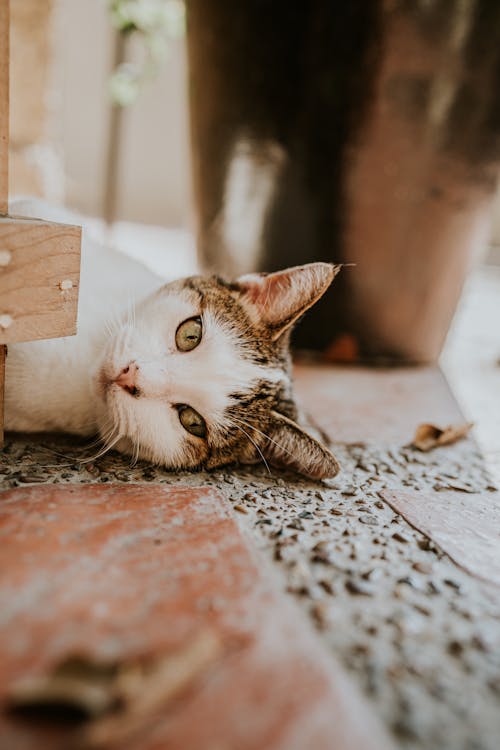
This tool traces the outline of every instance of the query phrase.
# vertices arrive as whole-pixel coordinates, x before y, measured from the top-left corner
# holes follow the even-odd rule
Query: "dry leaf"
[[[116,684],[116,692],[123,706],[122,710],[97,719],[88,726],[83,743],[84,748],[104,748],[124,742],[137,733],[151,721],[151,717],[192,685],[212,663],[219,659],[222,653],[222,644],[218,636],[211,631],[203,631],[183,649],[159,659],[145,668],[138,665],[132,665],[118,676]]]
[[[117,672],[115,665],[97,663],[84,656],[70,656],[58,664],[48,673],[35,676],[27,676],[16,681],[9,691],[7,698],[9,710],[18,714],[42,715],[49,711],[54,719],[74,717],[75,721],[97,717],[112,709],[116,701],[114,688]]]
[[[84,750],[119,746],[142,729],[160,709],[164,709],[172,699],[176,698],[192,685],[210,665],[221,657],[223,648],[220,638],[212,630],[203,630],[182,648],[145,661],[119,662],[102,662],[86,655],[70,655],[46,674],[23,677],[10,688],[7,699],[9,710],[19,715],[49,717],[56,723],[71,720],[75,723],[86,722],[79,740],[74,746]]]
[[[413,440],[411,446],[420,450],[426,452],[438,447],[451,444],[461,439],[467,435],[473,425],[471,422],[466,424],[454,426],[449,426],[443,429],[431,424],[422,424],[418,426]]]

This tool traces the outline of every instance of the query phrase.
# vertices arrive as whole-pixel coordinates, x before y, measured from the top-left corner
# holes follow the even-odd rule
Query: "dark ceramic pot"
[[[317,260],[356,264],[343,270],[328,294],[297,328],[296,346],[320,350],[327,359],[371,359],[418,362],[435,360],[440,352],[467,273],[487,239],[491,201],[497,179],[500,150],[500,4],[497,0],[363,1],[344,3],[319,0],[298,3],[287,0],[187,0],[194,178],[200,251],[206,265],[229,276],[252,270],[270,270]]]

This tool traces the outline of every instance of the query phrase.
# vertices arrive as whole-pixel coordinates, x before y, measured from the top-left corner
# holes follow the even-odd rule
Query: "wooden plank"
[[[76,331],[77,308],[80,267],[80,253],[81,231],[80,227],[31,219],[0,217],[0,344],[73,335]]]
[[[7,347],[4,345],[0,345],[0,448],[4,447],[3,446],[4,434],[3,428],[4,420],[4,390],[5,368],[5,360],[7,352]]]
[[[9,0],[0,0],[0,214],[6,214],[8,210],[8,152],[9,130]]]

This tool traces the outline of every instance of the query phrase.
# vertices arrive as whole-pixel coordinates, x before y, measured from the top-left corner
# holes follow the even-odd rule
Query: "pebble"
[[[408,543],[411,539],[406,535],[399,531],[396,532],[391,535],[393,539],[402,543]]]
[[[363,523],[362,524],[374,526],[379,524],[379,523],[378,519],[373,516],[369,515],[364,515],[359,517],[359,522]]]
[[[327,593],[330,595],[334,595],[335,591],[333,586],[330,581],[323,579],[322,579],[318,581],[318,585]]]
[[[247,508],[243,505],[241,504],[237,504],[233,506],[236,511],[244,514],[248,514],[249,512]]]
[[[358,488],[353,485],[348,485],[343,489],[341,494],[347,496],[354,496],[358,494]]]
[[[304,530],[304,526],[298,518],[291,521],[287,524],[287,528],[289,528],[302,531]]]
[[[30,483],[35,483],[39,484],[44,483],[48,483],[48,477],[40,475],[33,474],[21,475],[17,476],[17,480],[23,484]]]
[[[418,561],[412,564],[412,568],[417,571],[424,574],[428,574],[432,572],[433,566],[429,563],[421,561]]]
[[[311,557],[311,561],[315,563],[332,564],[334,560],[333,550],[330,546],[329,548],[323,548],[316,551],[314,553]]]
[[[313,604],[310,611],[313,619],[315,623],[320,629],[324,629],[328,624],[328,615],[329,607],[326,603],[322,602],[318,602]]]
[[[356,595],[373,596],[373,588],[361,581],[354,579],[348,579],[345,583],[345,587],[349,593]]]

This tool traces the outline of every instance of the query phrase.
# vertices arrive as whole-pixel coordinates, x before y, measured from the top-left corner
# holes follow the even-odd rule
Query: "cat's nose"
[[[134,396],[138,394],[137,382],[139,367],[135,362],[131,362],[125,367],[122,370],[114,382],[122,388]]]

